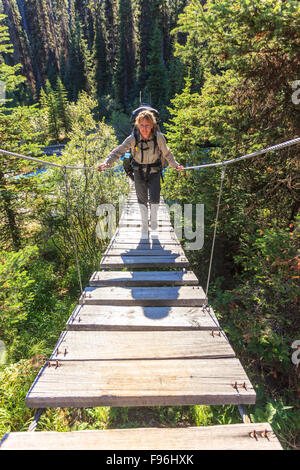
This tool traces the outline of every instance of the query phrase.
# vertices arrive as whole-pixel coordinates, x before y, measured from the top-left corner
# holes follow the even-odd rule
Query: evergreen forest
[[[160,112],[162,130],[177,161],[186,167],[229,160],[300,137],[300,3],[293,0],[0,0],[0,150],[13,153],[0,152],[0,439],[6,432],[27,430],[34,416],[34,410],[25,407],[25,397],[39,370],[51,353],[80,295],[79,269],[82,285],[87,285],[110,241],[98,235],[103,228],[96,209],[101,204],[116,204],[129,192],[128,178],[117,162],[114,171],[99,172],[87,170],[103,161],[131,132],[130,114],[141,102],[150,104]],[[269,422],[285,450],[300,450],[300,390],[297,346],[300,339],[299,290],[299,158],[300,148],[297,144],[228,165],[224,177],[208,297],[219,321],[256,391],[257,404],[244,407],[252,422]],[[178,407],[115,407],[47,409],[41,416],[36,430],[62,431],[150,426],[197,426],[238,423],[242,420],[236,406],[197,406]],[[205,231],[203,248],[185,251],[201,286],[206,286],[222,171],[216,167],[177,172],[169,167],[165,172],[161,193],[168,204],[204,204]],[[60,168],[21,158],[13,154],[23,155],[61,165],[84,166],[85,170],[65,171]],[[57,145],[55,152],[44,152]],[[183,249],[188,241],[182,238]]]

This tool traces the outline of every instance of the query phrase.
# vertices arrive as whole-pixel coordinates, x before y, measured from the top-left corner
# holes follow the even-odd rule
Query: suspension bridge
[[[36,415],[27,432],[13,432],[5,434],[0,444],[0,449],[24,449],[151,450],[199,450],[203,449],[228,450],[281,450],[281,446],[269,423],[251,423],[242,405],[255,405],[256,393],[241,363],[209,304],[208,294],[209,278],[218,218],[217,212],[206,291],[201,287],[195,274],[189,270],[189,262],[172,226],[167,206],[162,197],[159,205],[158,218],[159,226],[156,231],[149,230],[149,239],[141,238],[142,222],[134,190],[132,186],[119,223],[100,262],[99,271],[92,273],[88,286],[83,289],[77,305],[67,322],[50,356],[41,369],[26,396],[26,406],[37,410]],[[47,408],[58,407],[138,406],[225,405],[237,405],[241,415],[241,423],[229,425],[199,426],[180,428],[140,428],[61,432],[35,431],[42,411]],[[220,204],[225,165],[234,161],[223,162],[218,208]],[[299,139],[270,148],[274,150],[297,143]],[[67,170],[74,167],[63,167],[66,184],[68,188]]]

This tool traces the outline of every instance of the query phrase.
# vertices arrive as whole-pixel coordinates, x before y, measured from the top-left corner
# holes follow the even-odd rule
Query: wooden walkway
[[[93,274],[57,343],[51,356],[39,373],[26,397],[26,406],[34,408],[62,407],[196,405],[255,404],[256,395],[253,387],[220,326],[194,273],[188,270],[189,263],[172,227],[165,203],[161,199],[158,217],[160,226],[158,231],[149,233],[149,239],[141,239],[140,215],[135,193],[131,191],[118,227],[100,263],[100,270]],[[151,449],[230,449],[280,449],[280,444],[268,424],[243,424],[239,425],[173,429],[138,429],[60,433],[51,432],[11,433],[4,436],[0,448],[6,448]]]

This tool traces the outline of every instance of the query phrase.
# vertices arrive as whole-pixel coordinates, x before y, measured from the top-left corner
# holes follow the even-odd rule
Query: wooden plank
[[[171,237],[166,238],[160,237],[155,238],[150,236],[149,238],[143,238],[143,239],[139,236],[131,236],[127,235],[125,238],[123,235],[118,235],[113,239],[111,241],[111,245],[109,246],[112,246],[112,244],[118,244],[135,245],[136,247],[137,244],[142,245],[146,244],[147,245],[151,244],[152,247],[156,245],[156,246],[160,246],[173,245],[181,246],[179,242],[175,239]]]
[[[130,406],[171,406],[204,404],[208,405],[247,404],[254,404],[256,396],[255,392],[238,359],[234,358],[224,359],[185,359],[163,360],[81,361],[69,361],[59,362],[53,361],[51,368],[47,362],[38,375],[26,397],[26,406],[35,408],[56,407]],[[238,387],[234,388],[236,382]]]
[[[164,307],[120,306],[116,306],[106,305],[102,306],[88,305],[77,305],[66,323],[66,330],[95,330],[144,331],[149,330],[153,331],[157,330],[161,331],[166,330],[172,331],[189,330],[201,330],[218,331],[220,327],[213,311],[203,307],[184,307],[168,306]]]
[[[231,358],[236,356],[227,339],[224,334],[220,331],[218,335],[209,331],[128,331],[125,333],[122,331],[64,331],[61,335],[55,347],[50,359],[62,361],[79,360],[85,361],[90,360],[118,360],[141,359],[180,359]]]
[[[138,228],[140,229],[142,225],[142,221],[140,220],[132,220],[124,219],[119,221],[119,228],[122,229],[126,229],[129,231],[134,230]],[[170,221],[162,220],[158,220],[158,224],[159,228],[161,231],[165,231],[165,229],[169,229],[167,230],[173,229],[173,227]],[[148,219],[148,224],[150,229],[150,219]]]
[[[113,257],[109,256],[104,256],[101,260],[100,264],[100,268],[114,268],[112,269],[127,267],[133,268],[162,267],[189,267],[188,259],[179,255],[174,255],[172,256],[117,256]]]
[[[141,217],[141,213],[140,209],[136,207],[132,207],[132,205],[130,205],[125,207],[121,214],[121,217],[125,217],[129,216],[131,218],[132,216],[136,216],[139,218]],[[157,213],[156,211],[157,216],[161,216],[165,218],[169,218],[170,220],[170,212],[167,207],[165,207],[159,206]],[[148,214],[150,214],[152,210],[148,209]]]
[[[132,220],[141,220],[141,214],[139,209],[133,209],[135,210],[128,209],[124,211],[123,211],[120,217],[120,220],[127,220],[125,219]],[[164,210],[159,209],[157,212],[157,219],[160,220],[165,221],[169,221],[171,220],[169,212]],[[148,211],[148,217],[150,220],[150,211]]]
[[[149,232],[159,233],[163,233],[164,236],[166,231],[166,233],[172,232],[170,233],[174,232],[174,228],[170,225],[159,225],[158,229],[154,230],[151,230],[150,226],[149,228]],[[130,232],[128,233],[133,233],[133,232],[137,233],[141,232],[141,227],[125,227],[119,226],[118,231],[119,233]]]
[[[133,214],[132,215],[128,215],[120,217],[119,223],[120,225],[125,224],[128,222],[128,225],[133,225],[138,224],[140,225],[142,221],[141,217]],[[171,223],[170,218],[166,218],[168,217],[164,215],[158,215],[157,217],[158,223],[162,225],[166,225],[172,227]],[[148,218],[148,222],[150,222],[150,215]]]
[[[198,279],[192,271],[114,271],[95,271],[91,277],[89,283],[90,286],[104,286],[108,285],[119,286],[141,286],[143,285],[148,286],[163,285],[161,284],[170,285],[183,285],[187,284],[192,285],[198,285]]]
[[[125,219],[127,220],[120,220],[119,224],[119,228],[126,228],[126,227],[130,230],[137,228],[140,228],[142,225],[142,221],[140,220],[131,220]],[[163,221],[161,220],[157,222],[160,229],[161,230],[173,228],[170,222],[171,221]]]
[[[135,305],[146,306],[200,306],[206,303],[207,299],[201,286],[190,286],[150,287],[113,287],[86,287],[79,301],[79,304],[92,305],[123,305],[131,306]]]
[[[149,235],[149,239],[161,241],[162,240],[174,240],[175,242],[179,242],[179,240],[176,235],[175,231],[172,229],[165,231],[153,231],[149,230],[148,237]],[[140,239],[143,232],[139,229],[131,230],[124,228],[125,229],[120,229],[118,228],[115,233],[114,238],[118,237],[127,239],[128,240],[132,238],[136,239]]]
[[[170,237],[169,233],[170,234],[174,233],[174,228],[170,225],[159,225],[157,229],[153,231],[149,225],[149,233],[158,234],[166,238]],[[135,226],[129,227],[123,226],[119,226],[118,231],[118,233],[127,236],[127,235],[132,236],[130,235],[135,234],[137,236],[141,234],[142,232],[142,227],[140,226]]]
[[[175,233],[171,231],[153,231],[149,230],[146,234],[147,239],[150,241],[156,240],[161,243],[165,241],[168,242],[172,241],[172,243],[180,243],[179,239],[177,238]],[[131,240],[137,243],[142,237],[145,238],[145,232],[143,232],[138,228],[132,230],[128,230],[128,228],[120,229],[117,230],[116,234],[110,239],[112,240],[116,238],[121,238],[127,240]]]
[[[132,216],[133,215],[138,217],[139,219],[141,216],[141,212],[140,207],[136,204],[130,204],[122,207],[122,211],[120,215],[122,217],[128,216]],[[156,214],[159,216],[170,218],[170,216],[171,212],[167,206],[162,206],[161,204],[156,212]],[[149,216],[152,210],[148,207],[147,212]]]
[[[125,250],[123,249],[132,250],[157,250],[157,252],[160,250],[169,250],[171,251],[180,250],[184,253],[180,244],[178,243],[162,244],[156,243],[152,243],[146,240],[141,241],[143,242],[121,243],[119,243],[115,241],[108,247],[105,253],[109,250]]]
[[[132,254],[135,255],[135,251],[141,250],[156,251],[152,254],[159,254],[159,249],[162,255],[165,251],[170,252],[172,251],[177,254],[179,253],[183,256],[185,256],[185,253],[180,244],[175,242],[171,243],[153,243],[147,239],[143,239],[142,242],[138,241],[131,241],[131,243],[123,243],[121,244],[116,240],[106,249],[105,254],[106,254],[112,250],[114,251],[119,250],[131,250]]]
[[[269,450],[282,450],[282,446],[272,429],[269,423],[263,423],[247,424],[240,424],[171,428],[159,428],[155,427],[145,428],[94,430],[63,432],[48,431],[31,433],[27,432],[13,432],[5,434],[0,444],[0,450],[179,450]],[[252,437],[254,430],[256,437]]]
[[[126,210],[121,215],[119,221],[125,221],[127,220],[131,222],[140,221],[142,220],[141,214],[139,210],[130,211]],[[156,215],[157,219],[158,220],[164,222],[169,222],[170,224],[170,217],[168,213],[166,212],[158,211]],[[152,212],[148,211],[148,218],[150,221],[150,217],[151,213]]]
[[[170,257],[171,256],[175,258],[181,257],[185,257],[185,254],[183,250],[179,248],[167,249],[169,248],[161,248],[160,250],[158,246],[156,249],[148,248],[149,249],[122,248],[116,248],[113,246],[104,253],[103,257],[109,256],[116,256],[120,257],[127,256],[142,256],[146,257],[159,256],[161,257],[166,256]]]
[[[121,213],[120,218],[121,219],[137,220],[141,220],[141,213],[140,209],[127,208]],[[159,208],[156,213],[157,218],[161,218],[163,220],[170,220],[170,213],[166,210],[161,209]],[[150,217],[151,211],[149,208],[148,213],[148,217]]]

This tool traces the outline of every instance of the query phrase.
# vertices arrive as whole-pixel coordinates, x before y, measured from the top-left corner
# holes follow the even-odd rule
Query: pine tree
[[[131,0],[120,0],[119,9],[119,48],[116,72],[114,78],[114,84],[115,96],[117,100],[122,106],[125,112],[129,112],[129,107],[133,98],[135,90],[135,83],[134,76],[135,64],[133,50],[133,31],[132,26],[133,22],[131,4]]]
[[[51,79],[53,80],[56,76],[59,70],[59,50],[58,37],[54,12],[51,1],[49,0],[41,0],[37,2],[34,0],[27,0],[25,3],[25,12],[30,31],[30,38],[35,64],[44,83],[49,76],[49,72],[53,73]]]
[[[34,112],[33,107],[10,107],[11,100],[7,97],[16,91],[20,85],[25,81],[25,77],[18,75],[21,65],[19,64],[12,66],[6,64],[4,60],[8,54],[13,54],[13,49],[11,45],[7,27],[2,24],[5,20],[5,16],[0,14],[0,84],[5,83],[6,87],[6,102],[0,101],[0,148],[9,151],[27,154],[36,149],[32,144],[33,136],[29,122]],[[19,173],[28,171],[30,165],[26,162],[11,156],[0,153],[0,240],[2,247],[11,247],[15,250],[20,249],[22,244],[22,236],[21,232],[22,218],[19,209],[22,205],[23,201],[23,196],[32,183],[26,178],[15,178]]]
[[[146,86],[148,75],[147,68],[149,64],[149,55],[151,50],[151,46],[150,46],[153,28],[153,22],[151,12],[151,3],[147,0],[140,0],[138,7],[138,22],[137,26],[138,30],[138,40],[137,63],[137,78],[138,86],[139,90],[143,90]]]
[[[36,81],[33,68],[33,59],[26,29],[23,24],[16,0],[2,0],[4,14],[7,15],[7,25],[10,32],[10,36],[14,39],[13,42],[14,49],[13,58],[14,63],[18,63],[22,64],[22,72],[27,78],[26,86],[30,89],[32,95],[36,98]]]
[[[101,18],[100,18],[97,23],[96,33],[94,47],[95,52],[96,74],[97,90],[97,94],[99,97],[107,92],[108,92],[110,84],[109,77],[108,65],[107,60],[107,54],[103,28],[103,22]]]
[[[92,96],[95,96],[96,92],[96,69],[95,65],[94,54],[90,52],[87,40],[83,37],[82,27],[80,27],[80,34],[79,49],[80,53],[81,67],[83,75],[83,80],[84,84],[83,88],[86,92]]]
[[[103,18],[103,26],[105,43],[107,60],[107,64],[108,80],[112,84],[114,71],[116,67],[119,39],[119,30],[116,17],[114,10],[113,0],[103,0],[103,13],[102,11]]]
[[[59,120],[58,107],[57,102],[56,95],[50,84],[49,80],[46,80],[46,90],[47,100],[48,122],[48,131],[50,136],[56,140],[59,140]]]
[[[65,69],[64,83],[68,84],[67,85],[68,93],[70,99],[76,101],[79,91],[84,87],[83,78],[83,71],[82,64],[80,58],[80,49],[79,45],[80,39],[80,23],[76,20],[74,6],[71,2],[70,11],[70,26],[69,49],[69,58],[66,64]]]
[[[179,93],[183,90],[184,86],[184,75],[185,71],[184,66],[179,57],[172,55],[169,66],[168,75],[169,98],[170,99],[172,99],[175,95],[175,94]]]
[[[66,89],[61,80],[60,77],[58,77],[56,85],[55,93],[56,97],[56,106],[58,118],[61,126],[64,130],[67,135],[71,129],[71,119],[68,110],[68,104],[67,93]]]
[[[157,107],[162,113],[167,103],[168,95],[167,70],[163,60],[162,43],[162,36],[161,32],[159,28],[158,21],[156,21],[153,36],[151,43],[151,52],[149,58],[149,65],[147,68],[149,75],[147,82],[147,89],[151,96],[151,102],[152,106]]]

